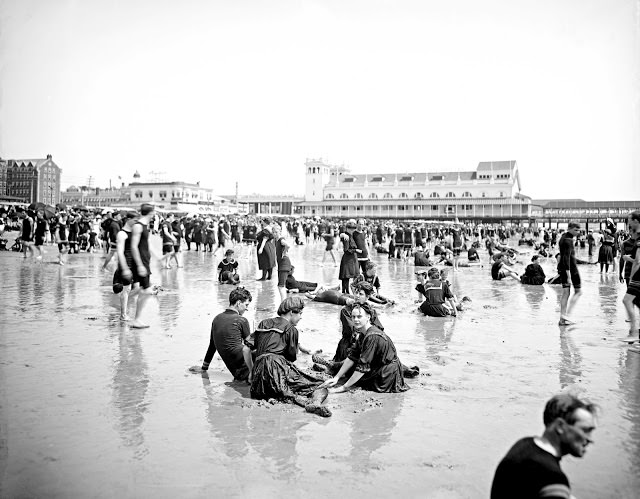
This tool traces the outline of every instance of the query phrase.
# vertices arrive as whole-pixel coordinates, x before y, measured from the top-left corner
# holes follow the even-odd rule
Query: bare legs
[[[560,307],[561,309],[559,325],[566,325],[573,324],[569,317],[573,308],[577,302],[581,295],[581,289],[579,288],[575,290],[573,297],[570,298],[571,291],[571,287],[564,287],[560,299]]]
[[[624,296],[622,301],[626,311],[629,322],[629,336],[635,336],[638,332],[638,326],[635,307],[634,302],[635,296],[627,293]]]

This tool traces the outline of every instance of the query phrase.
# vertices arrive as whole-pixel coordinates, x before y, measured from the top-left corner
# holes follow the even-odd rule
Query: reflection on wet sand
[[[183,292],[181,294],[181,284],[185,275],[177,269],[163,269],[163,290],[158,295],[160,325],[165,332],[176,328],[178,323],[178,319],[182,309]]]
[[[624,395],[622,402],[623,417],[630,426],[625,440],[623,444],[627,449],[630,455],[640,457],[640,354],[630,351],[628,350],[623,354],[624,364],[621,363],[619,371],[619,386]],[[630,472],[634,472],[637,479],[638,485],[640,488],[640,474],[637,470],[637,462],[630,466]]]
[[[209,373],[205,371],[201,375],[206,398],[206,417],[209,424],[211,435],[219,441],[220,445],[216,446],[225,453],[224,454],[230,458],[240,458],[246,456],[248,451],[246,436],[248,431],[247,424],[248,421],[246,417],[236,418],[230,417],[230,409],[227,404],[223,404],[219,392],[215,390],[210,381]],[[248,386],[244,395],[248,398]],[[234,385],[240,382],[233,382]],[[241,402],[236,399],[236,402]]]
[[[131,448],[135,459],[141,459],[149,453],[145,441],[143,427],[147,405],[145,398],[149,382],[149,378],[138,331],[124,327],[118,337],[119,342],[118,357],[114,360],[113,383],[113,405],[117,412],[117,429],[125,447]]]
[[[361,391],[357,391],[354,396],[364,405],[368,403],[381,404],[381,407],[363,411],[350,421],[350,437],[351,449],[348,459],[352,471],[358,473],[367,473],[373,468],[384,467],[384,462],[376,462],[374,453],[382,449],[389,444],[398,417],[401,413],[405,398],[402,394],[380,394]]]
[[[572,336],[572,328],[564,326],[559,326],[560,350],[560,360],[558,368],[559,380],[560,387],[563,389],[569,386],[580,382],[582,377],[582,357],[579,350],[576,346]]]

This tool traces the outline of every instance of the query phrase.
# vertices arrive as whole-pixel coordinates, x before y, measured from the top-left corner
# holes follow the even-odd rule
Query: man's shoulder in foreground
[[[571,495],[568,479],[560,468],[559,459],[536,444],[533,437],[525,437],[514,444],[497,467],[492,486],[491,499],[512,498],[556,498],[569,499]]]

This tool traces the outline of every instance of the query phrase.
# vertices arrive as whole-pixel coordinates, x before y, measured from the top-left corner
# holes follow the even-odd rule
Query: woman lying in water
[[[300,321],[304,306],[304,300],[299,297],[288,297],[279,305],[277,313],[278,317],[262,320],[254,332],[254,341],[256,352],[256,358],[253,366],[250,393],[253,399],[275,399],[299,405],[308,412],[317,414],[323,417],[331,417],[331,411],[323,404],[327,397],[328,392],[326,388],[320,387],[322,380],[302,372],[294,365],[299,347],[296,325]]]
[[[391,305],[395,304],[395,301],[385,297],[380,294],[380,290],[381,284],[376,272],[376,264],[371,261],[367,261],[364,274],[360,274],[354,278],[351,287],[352,292],[356,294],[358,284],[366,282],[372,286],[373,292],[369,295],[368,300],[376,304],[387,305],[385,304]]]
[[[354,306],[351,316],[355,326],[361,333],[354,348],[350,352],[348,357],[343,363],[338,373],[332,378],[323,383],[321,387],[335,387],[341,378],[353,368],[355,369],[348,380],[341,387],[330,389],[331,394],[345,392],[357,386],[369,390],[379,392],[404,392],[410,388],[404,381],[401,363],[392,340],[382,331],[371,323],[372,317],[372,310],[368,304]]]

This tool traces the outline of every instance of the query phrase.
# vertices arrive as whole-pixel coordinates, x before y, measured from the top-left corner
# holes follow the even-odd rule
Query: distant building
[[[118,188],[94,188],[70,186],[67,190],[61,193],[61,202],[69,206],[80,205],[84,205],[94,207],[105,207],[126,208],[130,206],[130,188],[123,185]]]
[[[305,199],[301,197],[283,195],[279,196],[275,195],[262,195],[254,194],[250,195],[238,196],[238,202],[247,206],[247,212],[250,214],[275,215],[284,215],[282,216],[294,215],[302,213],[302,208],[300,205]]]
[[[54,205],[60,202],[60,184],[61,170],[54,162],[51,155],[43,159],[11,159],[7,161],[6,176],[6,196],[21,199],[26,203],[42,202],[46,204]]]
[[[8,164],[6,160],[0,158],[0,197],[5,197],[7,194],[6,190],[7,184],[6,186],[7,180],[7,168]]]
[[[485,222],[530,220],[531,214],[531,199],[521,193],[520,177],[516,161],[480,162],[475,170],[454,172],[446,171],[429,173],[425,172],[369,174],[352,174],[343,166],[332,166],[319,159],[308,159],[305,163],[306,173],[305,202],[300,203],[304,216],[314,216],[352,218],[363,216],[369,218],[400,219],[451,220]]]
[[[611,218],[621,228],[625,226],[628,214],[632,211],[640,209],[640,201],[587,201],[580,199],[547,199],[545,200],[533,200],[532,205],[536,220],[543,226],[554,228],[566,228],[568,222],[578,222],[586,230],[591,229],[598,230],[605,227],[606,218]]]

